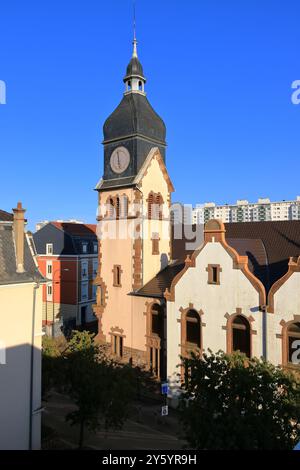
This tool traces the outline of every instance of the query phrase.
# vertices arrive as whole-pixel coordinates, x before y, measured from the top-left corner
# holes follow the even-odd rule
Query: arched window
[[[125,195],[124,194],[121,198],[121,207],[120,214],[121,218],[127,218],[128,214],[128,197]]]
[[[154,204],[154,194],[151,192],[148,196],[148,219],[152,219],[153,218]]]
[[[232,324],[232,351],[239,351],[243,353],[248,357],[250,357],[251,353],[250,325],[247,319],[241,315],[238,315],[234,317]]]
[[[156,217],[160,220],[162,220],[163,216],[163,199],[161,194],[157,194],[156,197]]]
[[[299,358],[299,353],[296,352],[299,351],[300,345],[300,325],[299,321],[294,323],[290,324],[287,330],[287,348],[288,352],[287,357],[289,363],[295,363],[296,365],[296,362]],[[293,356],[294,352],[296,357],[294,359]]]
[[[186,315],[185,322],[186,320],[186,343],[188,343],[188,346],[192,346],[197,348],[201,348],[201,322],[199,314],[194,310],[189,310]]]
[[[107,215],[109,218],[113,218],[114,216],[114,201],[112,197],[110,197],[107,201]]]

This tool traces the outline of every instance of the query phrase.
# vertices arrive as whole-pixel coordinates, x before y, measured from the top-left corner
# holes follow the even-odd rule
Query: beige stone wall
[[[6,364],[0,364],[0,449],[29,449],[29,425],[30,415],[29,411],[30,393],[30,366],[32,335],[32,324],[34,301],[34,284],[21,284],[12,286],[0,286],[0,339],[6,348]],[[34,358],[33,409],[38,409],[41,405],[41,355],[42,311],[42,289],[40,286],[36,291],[35,307],[34,344]],[[39,412],[33,416],[33,449],[40,449],[40,434],[41,416]]]
[[[168,200],[170,196],[167,182],[162,172],[161,168],[157,159],[153,158],[149,165],[146,173],[141,182],[141,190],[143,195],[144,213],[145,217],[147,217],[147,200],[148,196],[151,191],[161,194],[164,202],[163,215],[164,220],[152,220],[150,221],[146,218],[143,225],[143,235],[144,240],[143,245],[143,282],[146,283],[168,264],[170,249],[170,228],[169,217],[170,217]],[[152,243],[151,239],[154,232],[158,233],[160,238],[159,245],[159,255],[152,255]]]
[[[105,307],[101,319],[101,327],[102,339],[110,344],[112,331],[117,330],[122,333],[126,350],[146,351],[145,341],[146,330],[145,303],[147,299],[127,295],[147,282],[168,264],[170,247],[169,226],[169,201],[170,195],[164,169],[160,164],[154,150],[148,155],[149,163],[141,171],[138,181],[138,188],[116,189],[99,193],[100,219],[98,226],[98,236],[100,240],[100,248],[99,259],[100,267],[99,276],[106,287]],[[128,219],[112,220],[105,218],[107,211],[105,205],[110,198],[118,197],[122,200],[125,195],[128,199]],[[156,220],[149,223],[147,218],[148,210],[147,197],[151,191],[155,193],[160,193],[164,202],[164,209],[163,220]],[[115,286],[113,280],[113,272],[114,264],[121,267],[121,286]],[[159,254],[152,255],[152,232],[159,233]],[[136,206],[137,201],[143,202],[141,207]],[[137,240],[139,235],[142,241]]]

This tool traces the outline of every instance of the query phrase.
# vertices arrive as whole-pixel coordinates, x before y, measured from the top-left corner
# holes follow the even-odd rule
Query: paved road
[[[119,431],[112,431],[106,432],[101,430],[94,434],[86,432],[85,439],[85,446],[94,449],[129,449],[144,449],[171,450],[182,449],[185,443],[178,438],[178,425],[176,414],[171,412],[169,417],[160,417],[160,404],[148,405],[136,403],[133,409],[132,416],[125,424],[123,429]],[[65,420],[65,415],[75,408],[66,398],[58,394],[53,394],[50,400],[44,403],[45,410],[43,414],[43,424],[50,427],[55,430],[58,435],[61,442],[68,448],[76,448],[78,440],[78,427],[75,426],[71,427]]]

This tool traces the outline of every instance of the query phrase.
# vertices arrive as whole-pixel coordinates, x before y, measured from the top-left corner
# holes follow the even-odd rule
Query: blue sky
[[[294,198],[300,191],[299,185],[300,107],[291,103],[291,83],[300,78],[299,46],[300,42],[300,4],[297,0],[158,0],[136,0],[138,51],[147,79],[147,96],[167,125],[167,165],[176,190],[172,200],[194,204],[212,200],[221,203],[230,203],[240,198],[251,200],[267,196],[274,200]],[[7,105],[0,105],[0,151],[1,165],[0,208],[10,210],[20,199],[26,208],[30,229],[39,219],[78,218],[90,222],[95,222],[97,198],[93,188],[101,175],[103,166],[102,126],[105,119],[119,103],[123,92],[123,76],[132,51],[132,0],[126,0],[28,0],[6,0],[1,2],[0,21],[0,79],[5,81],[7,88]]]

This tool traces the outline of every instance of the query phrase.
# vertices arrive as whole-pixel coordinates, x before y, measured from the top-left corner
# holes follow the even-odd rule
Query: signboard
[[[168,383],[162,383],[161,386],[161,393],[165,395],[167,395],[169,390]]]
[[[164,405],[166,406],[162,406],[161,409],[161,416],[167,416],[168,414],[168,405]]]

